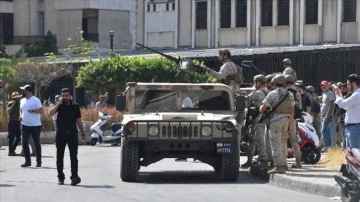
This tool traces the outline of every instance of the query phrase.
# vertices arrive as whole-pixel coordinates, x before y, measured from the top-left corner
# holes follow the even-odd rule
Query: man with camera
[[[75,103],[71,100],[71,92],[69,88],[63,88],[61,91],[61,97],[56,104],[49,110],[48,115],[52,116],[57,112],[56,127],[56,137],[57,159],[58,182],[59,186],[64,184],[65,176],[63,172],[63,165],[64,153],[66,145],[67,144],[69,148],[71,164],[71,185],[74,186],[80,183],[81,179],[78,175],[78,161],[77,157],[78,149],[78,134],[77,125],[82,133],[82,137],[85,138],[83,126],[81,119],[81,114],[79,105]]]

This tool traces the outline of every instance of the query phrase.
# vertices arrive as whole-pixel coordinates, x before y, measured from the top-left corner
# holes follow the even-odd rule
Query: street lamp
[[[112,53],[113,51],[113,43],[114,31],[109,31],[110,37],[110,47]]]

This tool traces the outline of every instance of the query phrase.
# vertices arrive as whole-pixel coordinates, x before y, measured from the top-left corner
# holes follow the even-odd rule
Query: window
[[[230,28],[231,26],[231,0],[221,0],[220,9],[220,27],[223,28]]]
[[[207,2],[197,2],[196,5],[196,29],[207,29]]]
[[[261,17],[262,25],[260,26],[272,26],[272,13],[273,5],[272,0],[262,0],[261,11]]]
[[[318,0],[306,0],[305,8],[306,10],[305,14],[306,14],[305,24],[317,24],[318,22]]]
[[[153,4],[153,10],[155,13],[156,9],[156,4]]]
[[[356,0],[346,0],[344,1],[343,2],[343,22],[356,22],[356,9],[357,5]]]
[[[175,3],[172,3],[172,10],[175,10]]]
[[[236,3],[236,27],[246,27],[247,25],[247,0],[237,0]]]
[[[278,25],[289,25],[289,0],[278,0]]]
[[[150,12],[150,5],[148,3],[147,7],[147,11]]]
[[[166,4],[166,11],[169,11],[169,4]]]

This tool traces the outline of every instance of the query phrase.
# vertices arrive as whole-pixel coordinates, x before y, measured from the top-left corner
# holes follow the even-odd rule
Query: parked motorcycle
[[[103,131],[104,124],[105,125],[112,117],[111,115],[102,113],[103,112],[99,112],[99,117],[98,121],[93,124],[90,128],[92,132],[90,143],[93,147],[97,142],[102,143],[111,143],[117,145],[121,144],[121,137],[123,128],[122,127],[121,123],[113,123],[111,126],[111,131],[109,135],[105,135]]]
[[[302,112],[302,121],[298,121],[297,124],[296,131],[298,139],[298,143],[301,151],[302,153],[302,161],[306,164],[315,164],[319,161],[321,157],[321,153],[319,149],[319,139],[315,129],[312,124],[313,120],[313,118],[310,114],[306,112]],[[294,156],[294,151],[289,142],[288,140],[288,158],[293,158]]]
[[[335,175],[334,177],[336,182],[338,183],[341,188],[341,195],[342,201],[356,202],[360,202],[360,149],[352,148],[354,149],[348,148],[346,152],[345,158],[347,163],[342,165],[340,171],[343,175]]]

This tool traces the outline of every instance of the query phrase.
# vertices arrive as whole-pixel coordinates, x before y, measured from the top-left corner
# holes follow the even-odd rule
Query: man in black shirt
[[[298,92],[301,94],[302,104],[302,111],[304,111],[310,114],[311,112],[311,102],[310,98],[306,95],[306,86],[302,83],[297,83],[294,85],[298,88]]]
[[[78,161],[77,157],[78,145],[78,134],[77,125],[82,133],[82,137],[85,138],[83,126],[81,119],[81,115],[80,108],[78,104],[72,102],[71,97],[71,92],[69,88],[65,88],[61,90],[61,97],[54,107],[51,108],[48,114],[49,116],[53,116],[57,111],[56,128],[56,137],[57,159],[57,166],[59,185],[65,184],[64,183],[65,176],[63,172],[63,165],[64,151],[67,143],[68,145],[70,154],[71,166],[71,185],[76,185],[82,181],[78,175]]]
[[[17,146],[21,141],[21,135],[20,124],[21,124],[19,119],[20,115],[20,100],[21,96],[18,92],[14,92],[10,95],[13,100],[8,104],[8,111],[7,109],[9,116],[8,131],[9,147],[9,151],[8,156],[14,156],[18,155],[15,152]]]

